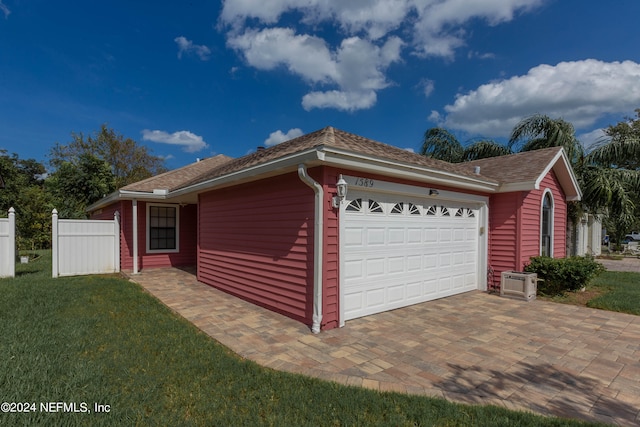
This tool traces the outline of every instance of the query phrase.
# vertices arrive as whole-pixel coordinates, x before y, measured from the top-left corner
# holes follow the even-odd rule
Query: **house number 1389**
[[[357,179],[356,177],[356,181],[355,185],[363,187],[373,187],[374,185],[374,181],[375,180],[358,177]]]

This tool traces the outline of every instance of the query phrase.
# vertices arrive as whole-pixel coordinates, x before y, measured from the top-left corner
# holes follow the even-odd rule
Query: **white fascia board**
[[[175,197],[194,192],[202,192],[229,184],[234,184],[243,181],[248,181],[255,177],[259,177],[266,174],[285,169],[297,170],[298,164],[303,163],[307,165],[317,163],[322,158],[316,147],[308,150],[283,157],[218,177],[168,193],[170,197]]]
[[[138,192],[122,190],[117,191],[87,207],[85,210],[86,212],[90,212],[101,208],[111,204],[120,200],[130,200],[134,199],[145,200],[164,200],[168,198],[167,194],[157,194],[145,192]]]
[[[498,190],[499,183],[489,182],[480,178],[476,179],[462,175],[448,172],[435,170],[417,165],[405,164],[377,158],[359,155],[355,156],[351,153],[338,150],[325,148],[325,162],[332,165],[381,175],[398,177],[420,182],[431,184],[435,184],[469,190],[494,193]]]
[[[442,200],[462,202],[473,204],[488,204],[489,197],[484,195],[479,195],[438,189],[438,195],[429,195],[430,188],[404,184],[400,184],[386,181],[367,179],[356,176],[343,175],[343,179],[347,182],[348,190],[372,191],[391,194],[400,194],[413,197],[428,198],[434,200]]]
[[[582,192],[580,188],[574,172],[565,153],[564,149],[561,149],[547,166],[537,179],[535,189],[540,189],[540,185],[545,176],[553,169],[559,166],[562,168],[562,172],[566,175],[565,179],[557,173],[556,174],[558,179],[561,183],[569,184],[574,187],[576,194],[575,196],[568,196],[566,200],[574,201],[581,200],[582,196]],[[562,164],[558,165],[557,161],[561,160]],[[568,178],[568,183],[566,178]]]
[[[501,193],[520,191],[529,191],[540,188],[538,181],[524,181],[522,182],[517,182],[504,184],[500,186],[498,192]]]

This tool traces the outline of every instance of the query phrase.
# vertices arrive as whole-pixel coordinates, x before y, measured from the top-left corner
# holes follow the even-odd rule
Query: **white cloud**
[[[605,129],[601,128],[586,133],[578,134],[577,137],[585,149],[589,150],[599,143],[606,139],[610,139],[605,132]]]
[[[562,62],[554,66],[548,65],[540,65],[529,70],[527,74],[483,85],[465,94],[458,94],[454,103],[446,106],[443,125],[448,128],[464,130],[471,133],[491,137],[508,136],[514,125],[524,117],[538,113],[569,121],[578,129],[585,129],[607,114],[630,113],[640,104],[640,64],[630,61],[609,63],[592,59],[582,61]],[[436,119],[443,116],[432,113],[432,117]]]
[[[284,133],[280,130],[270,133],[269,137],[264,142],[266,146],[271,146],[276,145],[281,143],[298,137],[303,135],[302,129],[298,128],[292,128],[286,133]]]
[[[426,98],[427,98],[432,94],[435,89],[435,82],[432,80],[424,78],[420,82],[417,87],[421,90]]]
[[[317,84],[338,87],[325,91],[312,91],[303,97],[302,104],[305,109],[320,108],[335,108],[348,111],[371,107],[376,102],[376,91],[385,88],[390,84],[386,79],[384,72],[390,64],[400,60],[401,40],[396,37],[391,37],[381,46],[375,45],[369,41],[356,37],[344,39],[336,50],[332,51],[324,40],[315,36],[295,34],[293,30],[288,28],[271,28],[260,30],[249,30],[228,40],[229,46],[242,52],[249,65],[259,69],[270,70],[281,66],[311,84]]]
[[[432,56],[453,57],[456,49],[464,45],[467,34],[463,26],[470,21],[479,19],[485,21],[488,25],[493,26],[513,20],[516,14],[529,11],[541,5],[545,0],[487,0],[481,1],[455,0],[413,0],[413,5],[418,17],[413,26],[413,42],[417,55]]]
[[[11,13],[11,12],[7,6],[1,1],[0,2],[0,12],[1,10],[5,17],[5,19],[8,19],[8,17]]]
[[[180,131],[169,134],[168,132],[157,130],[150,130],[146,129],[142,131],[143,136],[143,140],[161,143],[182,146],[183,151],[191,153],[197,152],[208,147],[203,138],[189,131]]]
[[[259,69],[270,70],[280,66],[286,67],[289,71],[302,77],[311,82],[327,82],[335,79],[336,75],[335,65],[332,60],[332,56],[324,40],[317,37],[305,35],[296,35],[292,29],[286,28],[272,28],[259,31],[255,30],[249,30],[243,34],[228,39],[229,46],[242,52],[247,62],[252,66]]]
[[[196,45],[191,41],[187,39],[183,36],[178,36],[174,40],[178,46],[178,58],[181,59],[184,53],[189,54],[194,54],[198,56],[201,60],[205,61],[209,59],[211,53],[210,49],[206,46],[202,45]]]
[[[467,34],[464,30],[463,25],[474,19],[480,19],[492,26],[513,20],[517,14],[527,12],[541,5],[546,0],[486,0],[475,2],[464,0],[323,0],[274,0],[267,2],[260,0],[226,0],[220,15],[220,23],[232,28],[232,32],[238,32],[247,26],[256,23],[260,25],[276,25],[287,12],[296,12],[302,15],[301,22],[312,26],[327,22],[334,23],[341,31],[349,36],[364,35],[370,40],[382,39],[401,28],[417,54],[449,57],[453,56],[455,49],[464,45]]]
[[[370,108],[377,102],[377,92],[390,85],[386,75],[388,67],[393,63],[401,61],[401,50],[407,45],[414,55],[453,58],[456,50],[464,45],[467,37],[463,26],[473,20],[482,20],[491,26],[510,21],[517,15],[535,8],[547,0],[484,0],[478,3],[465,0],[272,0],[268,2],[261,0],[225,0],[219,18],[219,29],[227,32],[228,46],[239,52],[250,66],[263,70],[271,70],[281,67],[298,76],[310,85],[310,92],[303,96],[302,104],[305,109],[332,108],[348,111]],[[319,29],[327,28],[327,24],[334,27],[344,38],[334,43],[321,37]],[[297,30],[289,27],[291,14],[295,14],[298,23]],[[472,53],[475,57],[490,58],[491,54]],[[424,89],[427,96],[434,87],[426,85]],[[330,86],[318,89],[318,85]]]

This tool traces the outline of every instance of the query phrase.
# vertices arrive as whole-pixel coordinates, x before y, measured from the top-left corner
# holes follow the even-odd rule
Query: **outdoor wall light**
[[[429,195],[432,196],[437,196],[439,195],[439,191],[436,189],[430,189],[429,191]]]
[[[337,191],[337,195],[332,198],[332,204],[334,208],[339,208],[341,202],[346,198],[347,192],[347,182],[343,178],[341,173],[338,180],[336,184]]]

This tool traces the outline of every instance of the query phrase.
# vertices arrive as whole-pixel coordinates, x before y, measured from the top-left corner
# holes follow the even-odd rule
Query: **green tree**
[[[47,187],[52,197],[61,218],[86,218],[86,207],[115,190],[115,178],[108,163],[88,153],[83,153],[71,161],[59,162],[57,170],[47,179]]]
[[[81,133],[72,133],[72,141],[66,145],[56,143],[50,153],[50,162],[54,169],[58,169],[66,162],[77,163],[79,158],[83,155],[88,154],[107,162],[115,179],[115,187],[120,188],[126,185],[166,171],[163,159],[154,155],[144,146],[138,145],[133,139],[125,137],[103,124],[98,132],[93,135],[86,136]]]
[[[605,210],[609,213],[604,223],[609,233],[613,236],[615,241],[620,242],[627,232],[640,229],[640,109],[636,109],[636,118],[630,118],[608,127],[605,131],[607,137],[598,142],[595,147],[587,156],[587,168],[606,169],[607,174],[594,174],[586,179],[591,179],[595,182],[587,188],[596,193],[593,198],[600,201],[600,209]]]
[[[44,189],[45,166],[33,159],[22,160],[15,154],[9,155],[6,150],[0,150],[0,172],[5,183],[5,188],[0,189],[0,216],[6,217],[9,208],[14,207],[16,211],[16,224],[18,245],[19,249],[37,249],[49,247],[50,238],[50,222],[51,206],[49,194]]]
[[[563,147],[569,159],[574,166],[579,164],[582,160],[584,153],[582,146],[576,137],[574,128],[572,124],[560,118],[554,119],[542,114],[536,114],[525,118],[518,123],[512,131],[508,144],[509,148],[518,152],[528,151],[552,147]]]

